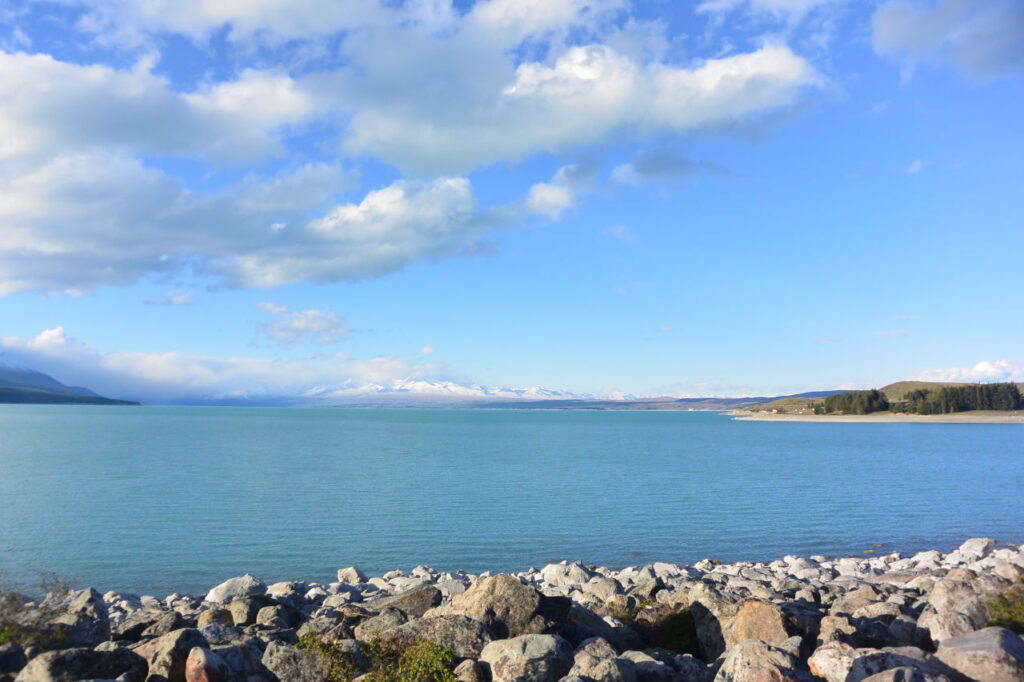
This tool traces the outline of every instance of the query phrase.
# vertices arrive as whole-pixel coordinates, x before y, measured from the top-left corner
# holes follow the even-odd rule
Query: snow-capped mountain
[[[464,384],[451,381],[432,381],[416,379],[400,379],[386,384],[372,383],[361,385],[347,385],[340,387],[320,387],[307,392],[304,396],[312,402],[326,405],[360,403],[435,403],[480,402],[562,400],[632,400],[634,396],[620,392],[598,393],[584,393],[541,387],[518,388],[501,386],[489,387],[476,384]]]

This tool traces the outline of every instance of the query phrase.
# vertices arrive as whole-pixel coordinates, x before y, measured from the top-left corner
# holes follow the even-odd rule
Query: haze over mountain
[[[0,403],[46,403],[69,404],[138,404],[132,401],[124,401],[103,397],[87,388],[76,386],[67,386],[47,374],[28,368],[15,366],[0,361]]]

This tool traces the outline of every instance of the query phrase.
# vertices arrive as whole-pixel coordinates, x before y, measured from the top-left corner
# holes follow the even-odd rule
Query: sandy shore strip
[[[1024,424],[1024,411],[1003,412],[989,411],[982,411],[935,415],[893,414],[844,415],[789,414],[781,413],[751,412],[736,410],[730,413],[734,420],[743,421],[813,422],[830,423],[920,423],[943,424]]]

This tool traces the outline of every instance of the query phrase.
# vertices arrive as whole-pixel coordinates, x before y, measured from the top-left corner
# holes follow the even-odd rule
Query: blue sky
[[[6,3],[0,11],[0,358],[113,394],[154,401],[355,391],[420,382],[561,389],[591,395],[757,395],[884,384],[898,379],[1024,380],[1024,324],[1020,267],[1024,244],[1024,3],[1019,0],[710,0],[702,3],[559,0],[264,2],[68,0]]]

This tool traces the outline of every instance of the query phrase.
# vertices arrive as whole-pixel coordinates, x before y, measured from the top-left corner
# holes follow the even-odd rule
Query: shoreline
[[[1024,412],[1020,411],[1006,413],[990,412],[972,412],[931,415],[899,414],[859,415],[827,415],[751,412],[740,410],[734,410],[728,413],[734,421],[816,422],[821,423],[911,423],[934,424],[1024,424]]]
[[[43,612],[66,629],[57,649],[44,653],[37,647],[6,646],[0,680],[109,679],[137,682],[153,679],[276,682],[329,679],[341,660],[357,681],[375,668],[366,652],[378,651],[381,642],[407,649],[427,640],[449,652],[445,664],[459,682],[606,680],[693,682],[824,679],[828,682],[863,680],[875,673],[899,669],[925,679],[1020,679],[1024,674],[1024,641],[1007,629],[990,626],[992,596],[1024,582],[1024,546],[973,537],[948,554],[937,550],[839,557],[789,555],[770,562],[700,560],[691,566],[658,562],[616,570],[564,561],[516,573],[439,572],[425,566],[368,577],[354,567],[339,569],[336,582],[283,581],[268,585],[250,574],[226,580],[199,597],[171,593],[167,598],[83,589],[21,608]]]

